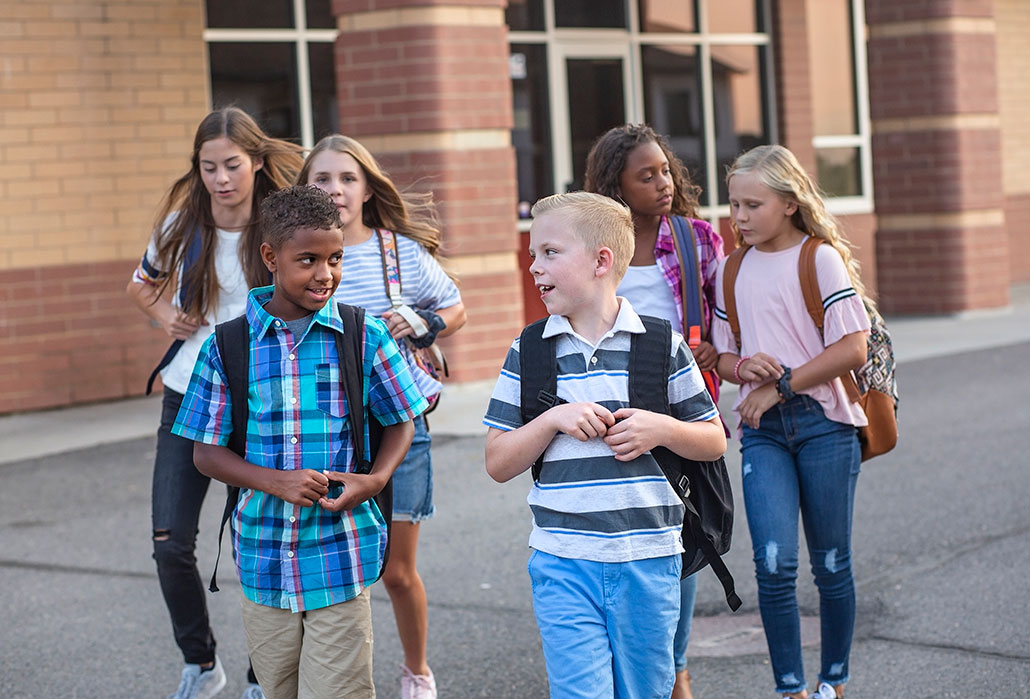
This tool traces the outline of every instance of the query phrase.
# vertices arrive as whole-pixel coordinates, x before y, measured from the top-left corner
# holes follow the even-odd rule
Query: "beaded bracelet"
[[[741,384],[745,383],[739,373],[739,370],[743,363],[749,359],[749,356],[744,356],[739,358],[735,365],[733,370],[733,374],[738,383]]]

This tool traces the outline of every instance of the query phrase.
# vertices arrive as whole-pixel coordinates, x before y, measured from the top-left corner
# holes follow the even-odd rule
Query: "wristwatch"
[[[783,373],[777,382],[777,391],[782,401],[787,402],[796,396],[790,385],[791,371],[790,367],[783,367]]]

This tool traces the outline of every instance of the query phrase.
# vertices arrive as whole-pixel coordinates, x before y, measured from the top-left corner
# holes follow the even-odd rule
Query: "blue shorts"
[[[431,439],[426,424],[425,418],[420,416],[414,420],[415,434],[409,451],[394,473],[393,480],[393,521],[401,521],[417,523],[432,516],[435,512],[432,496],[433,483],[430,447]]]

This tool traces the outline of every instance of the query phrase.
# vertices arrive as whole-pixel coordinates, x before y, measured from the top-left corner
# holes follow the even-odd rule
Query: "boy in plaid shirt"
[[[412,422],[427,406],[386,327],[375,317],[365,316],[362,371],[369,414],[385,426],[381,445],[369,474],[355,473],[356,458],[348,413],[365,407],[346,404],[335,334],[344,332],[337,305],[330,302],[342,276],[343,238],[338,211],[328,195],[314,188],[294,187],[274,193],[261,205],[264,234],[261,253],[275,286],[252,290],[245,310],[250,332],[249,395],[229,396],[225,369],[214,335],[203,346],[172,433],[196,442],[194,453],[197,468],[206,475],[241,488],[232,523],[234,556],[243,591],[243,620],[255,673],[268,699],[307,697],[373,697],[371,616],[367,587],[380,576],[387,535],[385,522],[372,497],[382,489],[408,449],[414,432]],[[233,400],[249,400],[245,460],[228,449]]]

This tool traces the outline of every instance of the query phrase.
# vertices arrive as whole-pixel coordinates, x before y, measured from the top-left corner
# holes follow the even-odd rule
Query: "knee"
[[[836,591],[847,591],[853,585],[850,557],[850,552],[834,548],[826,551],[813,552],[812,561],[812,570],[816,585],[824,594]]]
[[[400,561],[395,561],[391,560],[387,565],[383,573],[382,581],[388,592],[391,596],[397,594],[402,594],[410,590],[416,586],[419,580],[417,572],[414,567],[405,565]]]
[[[159,567],[166,566],[179,566],[192,567],[196,565],[195,550],[195,544],[194,540],[184,541],[175,537],[169,529],[155,529],[153,533],[153,556]]]
[[[769,541],[754,548],[754,560],[756,572],[756,577],[760,583],[767,587],[773,588],[794,587],[797,575],[797,561],[796,554],[786,555],[776,541]]]

